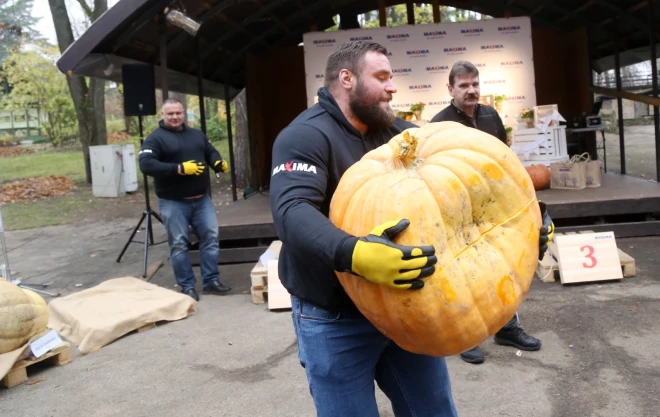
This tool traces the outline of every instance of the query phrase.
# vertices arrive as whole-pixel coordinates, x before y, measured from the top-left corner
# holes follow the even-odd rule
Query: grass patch
[[[5,227],[7,231],[28,229],[70,223],[89,210],[94,208],[96,199],[92,198],[91,188],[87,184],[79,183],[76,190],[66,196],[49,198],[35,201],[25,202],[19,202],[8,204],[1,206],[3,221]]]
[[[0,184],[12,180],[42,176],[55,175],[60,175],[65,176],[76,182],[85,181],[85,175],[83,155],[81,150],[71,151],[50,151],[42,151],[32,154],[0,158]]]

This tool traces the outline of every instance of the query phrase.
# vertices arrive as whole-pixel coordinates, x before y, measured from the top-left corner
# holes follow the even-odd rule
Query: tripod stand
[[[148,247],[163,243],[166,241],[155,243],[154,242],[151,216],[155,217],[162,225],[163,222],[159,215],[151,209],[148,182],[146,174],[143,173],[143,177],[145,196],[146,207],[139,221],[118,257],[116,262],[119,263],[130,243],[140,243],[144,244],[143,264],[143,279],[147,276]],[[135,241],[133,240],[140,227],[146,219],[144,237],[144,241]],[[142,116],[138,115],[140,142],[141,148],[143,143],[143,133]]]

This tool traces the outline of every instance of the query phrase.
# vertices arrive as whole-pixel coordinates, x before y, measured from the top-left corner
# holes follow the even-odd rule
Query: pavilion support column
[[[163,103],[169,96],[169,92],[167,74],[167,46],[166,23],[165,16],[161,14],[159,21],[159,30],[160,42],[159,44],[161,76],[161,87],[162,97]]]
[[[407,21],[408,25],[414,25],[415,23],[414,9],[414,5],[412,0],[407,0],[406,3],[407,17]]]
[[[618,115],[618,119],[620,154],[620,160],[621,174],[626,175],[626,164],[625,151],[624,130],[623,105],[621,96],[617,97]],[[621,92],[622,88],[621,73],[619,44],[616,41],[615,46],[615,63],[616,85],[617,92]]]
[[[230,164],[233,201],[237,201],[236,178],[235,168],[234,161],[234,154],[233,139],[231,119],[231,110],[229,94],[228,75],[224,81],[224,95],[226,112],[227,124],[228,143],[230,158]]]
[[[203,72],[201,56],[201,49],[199,37],[195,37],[196,49],[197,73],[197,80],[198,94],[200,114],[200,119],[201,129],[206,135],[205,105],[205,101],[203,85]]]
[[[380,27],[386,27],[387,25],[387,13],[385,4],[385,0],[378,0],[379,19],[379,23]]]
[[[432,0],[433,19],[434,23],[440,23],[441,21],[441,16],[440,11],[439,0]]]
[[[654,1],[648,1],[649,33],[651,53],[652,82],[653,96],[654,98],[658,98],[658,79],[657,58],[656,45],[657,41],[656,36],[654,18]],[[656,167],[656,181],[660,181],[660,115],[658,106],[653,106],[655,139]]]

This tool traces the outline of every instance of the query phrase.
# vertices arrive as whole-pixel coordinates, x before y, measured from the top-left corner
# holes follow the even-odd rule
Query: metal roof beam
[[[195,20],[202,25],[215,15],[222,12],[227,9],[237,4],[251,2],[256,3],[256,0],[222,0],[209,9],[204,12],[196,17]],[[174,49],[185,39],[191,35],[184,32],[179,32],[168,44],[168,49],[170,48]]]
[[[246,19],[239,24],[239,26],[244,27],[255,21],[260,17],[268,13],[272,10],[290,0],[274,0],[273,2],[264,7],[260,8]],[[206,59],[209,55],[213,53],[217,47],[221,45],[225,41],[236,35],[239,29],[234,28],[214,41],[202,51],[202,60]],[[261,40],[265,38],[261,37],[254,38]]]
[[[333,10],[338,4],[342,4],[352,0],[319,0],[315,4],[309,5],[293,14],[283,22],[288,26],[289,26],[302,16],[314,13],[317,9],[324,7],[329,3],[332,2]],[[237,52],[236,52],[222,65],[218,69],[212,76],[211,78],[215,79],[218,75],[226,73],[230,67],[239,57],[243,57],[245,53],[252,49],[256,44],[258,40],[253,40],[253,41]],[[274,27],[259,35],[259,38],[264,39],[270,36],[276,32],[278,28]]]
[[[576,13],[580,13],[584,11],[596,3],[596,0],[589,0],[581,6],[574,10]],[[564,15],[564,16],[556,21],[558,23],[564,22],[570,18],[566,15]]]
[[[122,46],[128,42],[137,32],[155,16],[159,14],[161,10],[162,10],[175,0],[159,0],[146,10],[135,20],[131,24],[113,44],[111,48],[113,53],[117,51]]]

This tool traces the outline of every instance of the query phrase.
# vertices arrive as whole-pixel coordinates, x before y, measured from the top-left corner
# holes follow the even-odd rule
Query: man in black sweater
[[[199,301],[199,297],[195,289],[196,280],[192,267],[188,250],[189,244],[189,226],[199,239],[200,266],[204,293],[221,295],[231,290],[220,282],[217,263],[219,253],[218,226],[215,208],[209,194],[207,166],[212,168],[216,173],[228,171],[228,165],[207,138],[203,132],[186,126],[184,119],[184,110],[181,102],[175,99],[167,99],[164,103],[161,112],[162,119],[159,123],[159,127],[150,134],[144,142],[139,154],[140,169],[147,175],[154,177],[154,182],[160,213],[167,231],[171,262],[176,280],[182,292]]]
[[[303,112],[278,135],[274,144],[270,188],[271,208],[278,235],[283,243],[279,260],[279,277],[291,295],[293,321],[298,343],[299,359],[306,372],[318,417],[358,416],[365,417],[378,416],[373,379],[390,399],[396,416],[445,417],[456,416],[445,359],[406,352],[384,336],[360,313],[339,282],[335,271],[351,272],[373,282],[402,290],[423,290],[424,279],[432,274],[437,260],[433,246],[412,247],[396,245],[391,240],[410,224],[407,219],[394,219],[363,237],[352,236],[334,226],[328,219],[330,201],[343,173],[369,151],[387,142],[398,133],[415,125],[395,118],[389,104],[396,89],[391,79],[392,72],[385,47],[371,41],[354,41],[342,45],[329,56],[325,71],[325,87],[318,89],[318,103]],[[407,269],[411,277],[400,275]]]
[[[448,89],[450,94],[453,98],[450,105],[434,116],[430,122],[454,121],[469,127],[475,128],[498,138],[507,145],[506,130],[496,110],[491,107],[482,105],[478,103],[480,96],[479,71],[472,63],[465,61],[457,61],[450,70]],[[495,343],[513,346],[522,350],[531,351],[539,350],[542,344],[540,340],[525,333],[519,322],[517,313],[494,337]],[[484,362],[485,358],[478,346],[460,354],[465,363],[479,364]],[[549,217],[544,211],[545,218]]]

